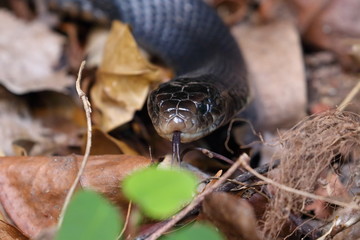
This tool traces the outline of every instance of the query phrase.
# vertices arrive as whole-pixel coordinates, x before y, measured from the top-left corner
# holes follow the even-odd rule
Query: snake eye
[[[199,109],[199,113],[202,114],[203,114],[207,113],[209,108],[208,104],[201,103],[198,108]]]

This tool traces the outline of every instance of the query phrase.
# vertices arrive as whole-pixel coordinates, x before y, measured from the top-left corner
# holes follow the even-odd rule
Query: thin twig
[[[320,238],[317,240],[330,239],[331,239],[339,233],[351,227],[360,222],[360,212],[357,210],[349,209],[348,207],[337,212],[336,216],[333,222],[329,228],[329,231],[322,236],[325,238]],[[354,204],[359,204],[358,198],[357,195],[353,200]]]
[[[360,80],[355,86],[345,98],[341,103],[337,109],[337,110],[342,111],[346,108],[348,104],[352,101],[355,96],[360,90]]]
[[[132,201],[130,201],[128,205],[128,208],[126,217],[124,225],[122,230],[117,239],[118,240],[120,240],[126,229],[129,223],[130,216],[132,205]]]
[[[301,217],[297,216],[292,213],[290,213],[289,219],[290,219],[292,223],[296,226],[291,233],[284,237],[284,240],[286,240],[292,237],[295,233],[299,233],[304,236],[302,239],[306,239],[307,236],[310,239],[314,239],[314,236],[309,235],[312,234],[316,234],[315,230],[312,226],[308,224],[309,222],[315,219],[315,217],[314,216],[306,220],[301,219]]]
[[[229,164],[233,164],[235,162],[228,158],[218,153],[213,152],[207,149],[199,147],[194,147],[196,148],[189,148],[184,150],[181,154],[180,158],[183,159],[186,153],[187,154],[189,152],[194,150],[199,151],[203,154],[207,156],[209,158],[214,158],[225,162]]]
[[[84,107],[86,115],[87,123],[87,140],[86,147],[83,159],[77,175],[72,185],[69,190],[64,202],[64,203],[60,216],[58,224],[59,229],[61,225],[62,224],[65,212],[78,183],[82,174],[83,174],[90,153],[91,143],[92,133],[91,118],[90,113],[91,115],[91,107],[87,97],[83,91],[81,90],[80,85],[81,75],[85,65],[85,61],[84,60],[81,64],[76,82],[76,89],[80,99],[82,100]]]
[[[184,217],[194,208],[200,203],[204,200],[205,196],[206,196],[217,189],[220,185],[228,179],[236,169],[240,166],[241,162],[245,161],[249,159],[248,155],[244,153],[240,157],[224,174],[218,181],[196,197],[188,206],[176,215],[163,226],[156,231],[151,235],[149,236],[148,240],[154,240],[158,238],[164,233],[168,230]]]
[[[329,230],[323,235],[320,237],[316,239],[319,240],[324,240],[328,237],[326,236],[329,236],[336,225],[337,218],[335,218]]]
[[[256,172],[262,174],[266,173],[266,172],[270,171],[275,168],[280,164],[280,161],[279,160],[275,160],[272,164],[265,164],[255,169]],[[245,172],[234,178],[236,179],[233,179],[239,182],[247,182],[251,179],[255,177],[254,176],[251,172]],[[236,186],[237,188],[238,184],[230,182],[228,182],[222,185],[217,191],[223,192],[227,192],[232,191]]]
[[[261,143],[264,143],[264,141],[260,133],[257,132],[254,127],[252,123],[248,120],[244,118],[235,118],[231,120],[227,129],[227,136],[224,145],[226,150],[232,154],[234,154],[234,151],[227,145],[229,144],[231,131],[233,127],[234,123],[239,122],[243,122],[248,124],[253,135],[258,137]],[[240,147],[242,148],[243,149],[252,144],[253,143],[251,143]]]
[[[242,159],[242,165],[245,169],[258,178],[268,183],[285,191],[289,192],[309,198],[323,201],[340,206],[349,208],[354,209],[360,209],[360,207],[350,202],[350,203],[339,201],[329,198],[318,195],[312,194],[304,191],[298,190],[276,182],[271,179],[266,177],[262,175],[257,172],[252,168],[244,161]]]

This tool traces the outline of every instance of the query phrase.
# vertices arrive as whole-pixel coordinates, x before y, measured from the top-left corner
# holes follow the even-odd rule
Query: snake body
[[[181,132],[181,142],[189,142],[200,138],[210,133],[217,128],[225,124],[246,105],[248,96],[247,74],[243,58],[236,42],[226,27],[213,9],[200,0],[54,0],[64,5],[70,3],[86,9],[92,8],[113,19],[119,19],[129,24],[138,43],[148,51],[157,56],[174,69],[177,76],[169,82],[161,84],[158,88],[151,92],[148,98],[148,112],[153,124],[159,135],[171,140],[174,132]]]

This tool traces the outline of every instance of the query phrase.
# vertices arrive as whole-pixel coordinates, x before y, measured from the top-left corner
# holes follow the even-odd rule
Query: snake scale
[[[156,89],[151,92],[148,98],[148,112],[153,124],[159,135],[170,140],[172,139],[174,132],[180,133],[181,142],[190,142],[205,136],[226,123],[246,105],[248,97],[247,73],[244,61],[238,45],[227,28],[218,16],[215,11],[201,0],[52,0],[47,0],[65,8],[71,5],[85,11],[93,11],[95,15],[104,15],[112,19],[119,19],[129,24],[138,43],[149,52],[159,57],[167,64],[175,70],[176,77],[170,81],[162,84]]]

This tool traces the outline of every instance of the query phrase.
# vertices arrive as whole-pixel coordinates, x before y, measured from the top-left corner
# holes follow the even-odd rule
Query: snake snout
[[[149,97],[148,106],[148,112],[155,128],[159,135],[170,140],[171,140],[174,132],[181,132],[181,142],[191,142],[204,136],[219,126],[223,120],[223,116],[219,110],[223,108],[223,103],[219,97],[220,95],[218,90],[211,85],[203,83],[197,84],[189,82],[182,83],[176,82],[170,82],[160,86],[158,90],[152,92]]]
[[[195,134],[198,127],[198,123],[196,118],[197,110],[196,104],[190,100],[176,99],[175,100],[171,99],[166,101],[159,102],[159,123],[157,127],[159,132],[163,135],[167,136],[171,136],[175,131],[181,132],[183,134]]]

